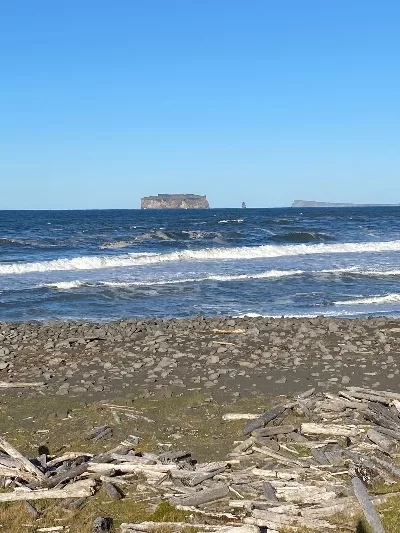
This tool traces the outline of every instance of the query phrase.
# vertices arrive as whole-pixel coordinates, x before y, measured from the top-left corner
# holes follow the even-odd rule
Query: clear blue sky
[[[1,3],[0,22],[0,208],[137,208],[143,195],[165,192],[206,193],[213,207],[239,206],[244,199],[250,207],[286,206],[296,198],[334,201],[400,203],[400,2],[384,0],[66,0],[16,0]]]

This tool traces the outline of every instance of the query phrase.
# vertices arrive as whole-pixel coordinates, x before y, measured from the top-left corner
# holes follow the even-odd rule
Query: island
[[[297,207],[301,208],[308,207],[384,207],[397,206],[400,204],[361,204],[343,203],[339,203],[321,202],[313,201],[295,200],[291,207]]]
[[[205,195],[187,194],[159,194],[155,196],[142,197],[141,201],[141,209],[209,209],[209,203]]]

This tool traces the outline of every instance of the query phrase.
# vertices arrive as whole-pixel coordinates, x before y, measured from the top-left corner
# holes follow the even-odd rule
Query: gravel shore
[[[321,317],[311,319],[273,318],[211,318],[197,317],[189,319],[151,320],[127,320],[103,324],[63,322],[46,324],[32,323],[0,323],[0,382],[40,382],[42,386],[31,389],[0,389],[3,395],[18,394],[51,394],[89,399],[110,398],[120,393],[128,392],[139,398],[162,398],[180,395],[186,391],[207,391],[215,397],[236,397],[254,394],[279,395],[292,395],[311,387],[334,390],[349,385],[389,390],[394,390],[399,383],[400,341],[400,321],[392,318],[336,319]]]

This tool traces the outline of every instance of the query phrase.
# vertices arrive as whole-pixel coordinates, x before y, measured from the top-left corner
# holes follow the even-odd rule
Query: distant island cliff
[[[291,207],[372,207],[377,206],[375,207],[384,206],[397,206],[400,204],[361,204],[343,203],[339,203],[321,202],[313,201],[295,200]]]
[[[209,209],[209,203],[205,195],[185,194],[159,194],[155,196],[142,197],[141,201],[141,209]]]

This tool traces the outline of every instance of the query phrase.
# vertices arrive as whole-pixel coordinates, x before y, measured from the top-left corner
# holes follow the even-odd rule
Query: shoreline
[[[222,397],[246,396],[257,393],[266,394],[294,394],[312,386],[320,390],[327,388],[333,390],[348,385],[388,389],[393,388],[398,377],[400,358],[400,319],[384,317],[374,318],[337,318],[325,317],[309,318],[217,317],[209,318],[200,316],[188,319],[134,319],[104,323],[68,322],[38,323],[26,322],[0,323],[0,382],[39,382],[41,391],[56,395],[92,398],[107,397],[134,388],[139,397],[169,397],[181,394],[187,390],[205,390]],[[34,394],[36,389],[32,387],[29,394]]]

